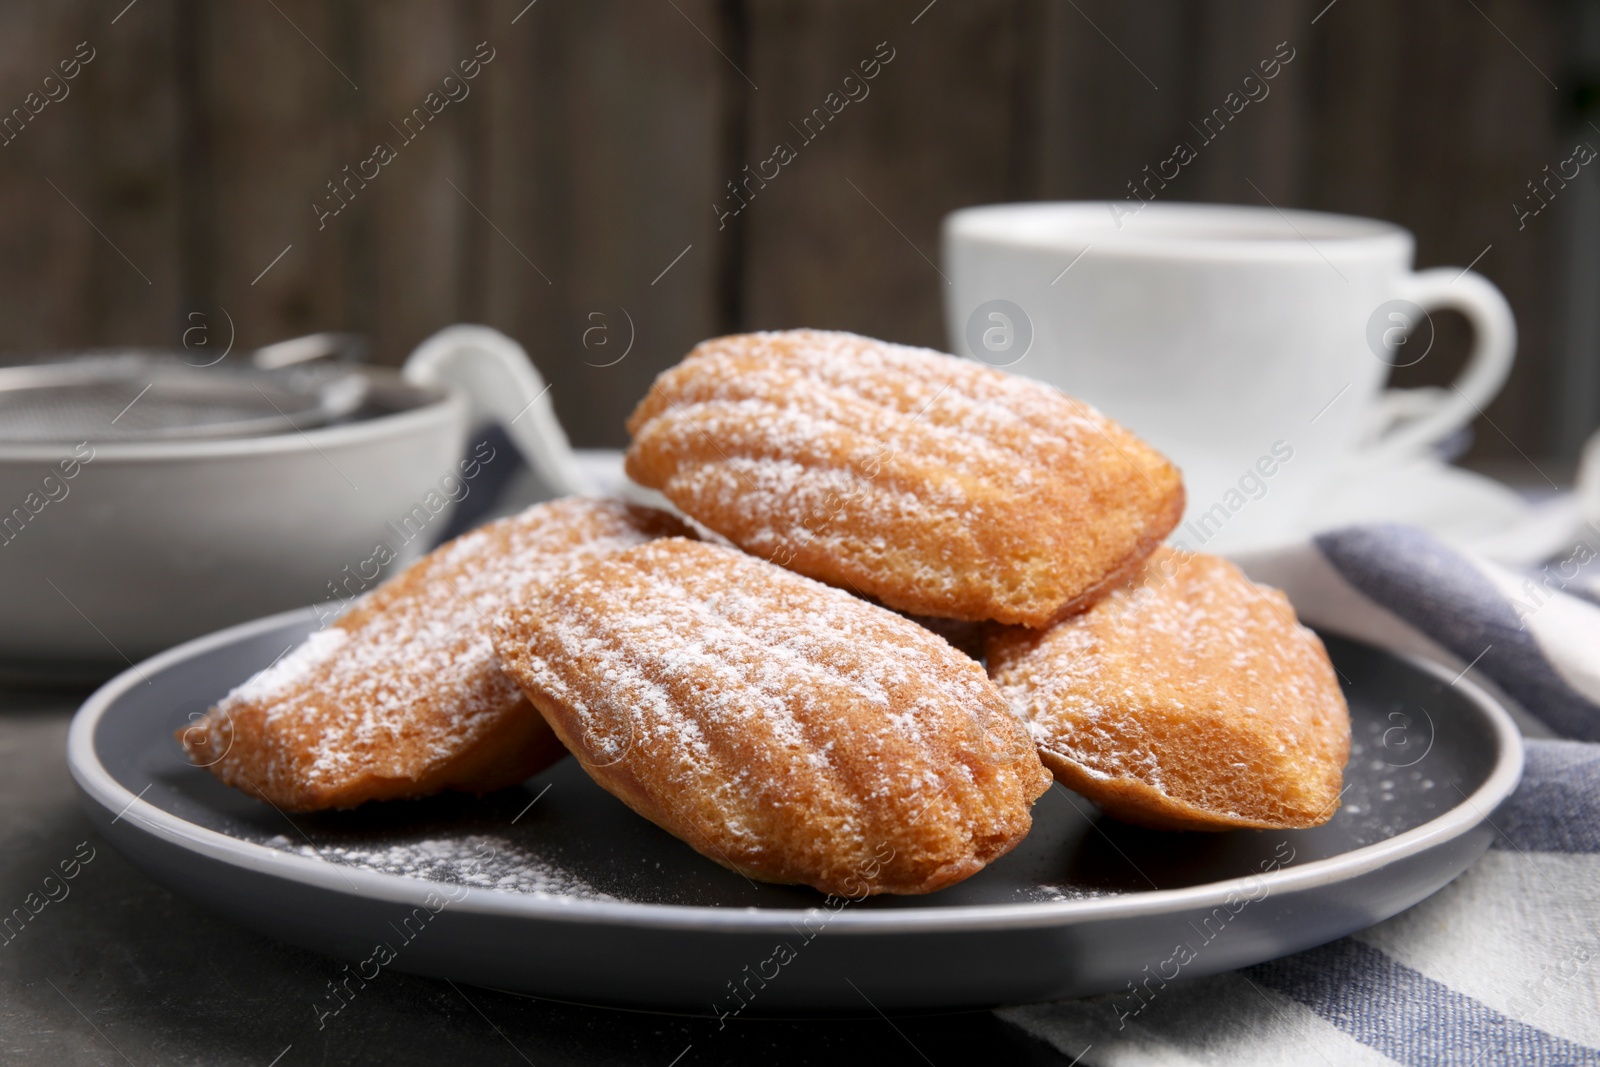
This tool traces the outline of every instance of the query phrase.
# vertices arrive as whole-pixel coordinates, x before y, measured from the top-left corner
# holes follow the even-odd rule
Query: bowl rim
[[[97,756],[94,741],[99,723],[124,695],[154,673],[176,667],[218,649],[314,617],[312,606],[244,623],[179,645],[124,671],[92,693],[72,719],[67,744],[67,762],[93,816],[110,815],[142,833],[204,859],[322,891],[415,907],[449,889],[453,911],[529,921],[587,923],[739,935],[793,932],[793,923],[828,913],[830,930],[857,936],[1056,927],[1154,916],[1178,909],[1205,910],[1226,904],[1234,893],[1296,893],[1353,880],[1445,844],[1478,828],[1520,781],[1525,754],[1519,729],[1499,702],[1464,674],[1452,683],[1488,722],[1497,742],[1493,767],[1475,791],[1430,821],[1391,838],[1338,855],[1263,873],[1181,888],[1081,899],[859,912],[846,908],[736,908],[517,895],[332,864],[245,841],[196,825],[151,804],[116,781]],[[1452,682],[1447,668],[1406,653],[1384,650],[1444,682]]]
[[[91,443],[93,464],[128,462],[213,460],[228,457],[250,457],[348,447],[414,432],[421,432],[437,423],[465,423],[470,406],[464,393],[455,385],[429,385],[407,381],[396,368],[360,366],[351,368],[373,380],[371,384],[381,390],[415,393],[419,402],[403,409],[351,422],[251,437]],[[75,446],[72,442],[26,443],[0,443],[0,466],[51,464],[72,457]]]

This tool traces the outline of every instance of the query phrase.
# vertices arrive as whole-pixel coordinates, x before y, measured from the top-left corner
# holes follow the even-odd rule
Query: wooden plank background
[[[943,347],[937,223],[957,206],[1008,199],[1113,198],[1283,40],[1297,52],[1264,101],[1174,182],[1173,199],[1262,202],[1350,212],[1392,218],[1417,232],[1420,266],[1477,263],[1515,305],[1524,338],[1514,379],[1477,428],[1477,457],[1567,458],[1600,417],[1595,358],[1573,339],[1595,336],[1595,296],[1571,282],[1592,233],[1579,224],[1575,194],[1519,230],[1511,204],[1581,136],[1600,143],[1594,74],[1575,26],[1595,22],[1589,3],[1206,0],[884,0],[461,0],[15,0],[0,9],[0,107],[11,109],[84,40],[97,58],[0,153],[0,349],[11,354],[92,345],[175,343],[194,313],[231,316],[243,347],[323,328],[371,334],[376,361],[396,364],[425,335],[453,321],[485,321],[522,341],[549,379],[558,412],[579,445],[621,444],[624,418],[653,376],[703,337],[734,330],[816,324]],[[809,141],[795,127],[877,49],[893,50],[869,91]],[[494,55],[412,142],[394,127],[485,41]],[[718,221],[728,188],[780,141],[799,142],[798,156],[736,216]],[[320,227],[313,206],[381,141],[396,145],[396,158]],[[1437,356],[1403,373],[1401,385],[1448,380],[1465,344],[1465,328],[1446,321]]]

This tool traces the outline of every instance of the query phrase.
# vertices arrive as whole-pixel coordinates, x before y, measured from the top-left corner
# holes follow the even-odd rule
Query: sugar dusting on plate
[[[405,841],[372,841],[315,845],[279,835],[262,842],[268,847],[281,851],[342,866],[434,882],[541,897],[595,900],[616,900],[579,877],[503,837],[481,834],[424,837]]]

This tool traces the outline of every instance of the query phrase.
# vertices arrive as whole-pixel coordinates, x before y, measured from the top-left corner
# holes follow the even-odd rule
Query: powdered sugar
[[[1008,766],[987,759],[997,721],[1011,721],[981,668],[929,631],[860,599],[728,549],[670,538],[597,562],[548,587],[536,608],[510,612],[497,640],[501,657],[581,754],[600,780],[626,784],[626,796],[648,795],[650,816],[714,858],[768,872],[767,876],[806,881],[826,877],[813,864],[853,864],[885,841],[908,857],[970,847],[1025,827],[1027,805],[1046,780],[1030,748]]]
[[[493,615],[537,584],[582,561],[642,543],[659,533],[682,530],[666,516],[629,507],[616,501],[573,498],[542,505],[468,534],[442,547],[356,603],[334,623],[226,697],[212,716],[225,722],[234,742],[212,766],[226,782],[238,778],[291,807],[320,807],[316,797],[358,780],[416,781],[468,750],[510,714],[532,715],[515,683],[498,668],[488,631]]]
[[[663,491],[677,506],[747,550],[811,576],[857,590],[902,610],[949,617],[1041,624],[1132,556],[1148,550],[1177,516],[1178,475],[1162,458],[1099,412],[1040,383],[938,353],[835,332],[802,330],[721,338],[699,346],[684,363],[662,375],[629,424],[637,437],[627,459],[631,477]]]
[[[440,883],[544,897],[614,901],[614,896],[600,891],[575,874],[556,865],[508,839],[483,833],[444,837],[423,837],[412,840],[363,843],[327,843],[316,845],[279,835],[263,842],[268,847],[333,864]]]
[[[1163,549],[1150,558],[1138,580],[1113,592],[1090,610],[1040,633],[1003,635],[990,644],[990,669],[997,683],[1029,723],[1030,732],[1041,749],[1090,781],[1135,780],[1166,795],[1229,817],[1266,819],[1261,810],[1288,811],[1291,826],[1331,814],[1349,721],[1333,672],[1315,636],[1298,624],[1281,593],[1256,586],[1223,559]]]
[[[315,631],[299,645],[267,668],[258,672],[228,695],[230,699],[253,702],[269,702],[286,693],[305,681],[316,669],[332,658],[348,639],[348,632],[336,627]]]

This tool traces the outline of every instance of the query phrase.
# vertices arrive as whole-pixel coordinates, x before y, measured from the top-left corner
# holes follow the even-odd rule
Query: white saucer
[[[1303,540],[1321,531],[1368,523],[1403,523],[1422,527],[1451,545],[1509,565],[1536,565],[1570,548],[1582,520],[1575,499],[1569,492],[1536,503],[1489,477],[1424,456],[1394,466],[1348,471],[1320,495],[1312,513],[1287,535],[1270,538],[1270,543],[1238,538],[1238,530],[1221,550],[1223,554],[1270,549]],[[633,484],[622,471],[622,452],[610,450],[577,450],[577,462],[598,491],[659,507],[672,508],[661,495]]]
[[[1424,456],[1401,464],[1348,472],[1322,493],[1301,527],[1302,536],[1343,526],[1370,523],[1404,523],[1422,527],[1452,545],[1507,564],[1525,565],[1539,562],[1569,546],[1580,521],[1571,493],[1536,502],[1489,477]]]

